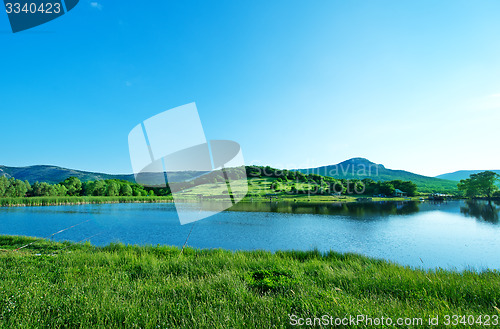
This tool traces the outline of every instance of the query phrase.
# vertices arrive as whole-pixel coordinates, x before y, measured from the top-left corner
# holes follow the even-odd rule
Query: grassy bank
[[[91,204],[114,203],[146,203],[169,202],[173,201],[171,196],[162,197],[164,196],[88,196],[56,196],[54,197],[30,197],[8,198],[0,198],[0,206],[46,206],[59,205],[82,204]]]
[[[438,316],[442,322],[445,315],[492,315],[500,316],[500,274],[496,271],[482,273],[414,270],[385,262],[351,254],[308,252],[232,252],[221,250],[198,250],[186,248],[181,255],[178,248],[165,246],[149,247],[127,246],[115,244],[100,248],[85,244],[56,243],[43,240],[19,251],[12,250],[34,240],[29,238],[0,236],[0,327],[6,328],[249,328],[290,327],[290,316],[294,319],[327,315],[340,318],[363,314],[375,318],[423,318],[424,327],[428,327],[428,318]],[[364,322],[356,327],[366,327]]]
[[[114,197],[106,196],[57,196],[55,197],[30,197],[8,198],[0,198],[0,207],[19,206],[44,206],[90,204],[117,203],[153,203],[172,202],[172,196],[118,196]],[[301,195],[281,194],[276,197],[273,197],[273,201],[294,202],[331,203],[343,203],[356,202],[358,198],[363,196],[345,196]],[[262,196],[246,196],[242,202],[269,202],[269,198]],[[419,197],[409,198],[394,198],[372,198],[372,201],[407,201],[409,200],[418,201]],[[191,195],[186,193],[183,197],[183,202],[197,202],[201,199],[196,195]]]

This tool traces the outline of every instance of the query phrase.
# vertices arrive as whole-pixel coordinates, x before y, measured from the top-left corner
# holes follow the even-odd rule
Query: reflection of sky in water
[[[439,204],[423,204],[415,206],[387,205],[365,207],[358,204],[351,205],[351,209],[336,210],[326,215],[239,211],[224,212],[195,223],[188,245],[201,248],[222,248],[234,250],[246,250],[261,249],[273,251],[287,249],[306,250],[316,248],[322,251],[355,252],[374,257],[388,259],[402,264],[429,268],[438,267],[464,269],[470,266],[481,270],[486,267],[500,269],[500,256],[498,258],[500,225],[498,221],[488,220],[498,216],[498,205],[492,204],[493,209],[486,203],[467,203],[458,201]],[[133,244],[164,244],[182,246],[192,225],[180,226],[173,204],[114,204],[44,207],[0,208],[0,234],[23,235],[44,237],[75,224],[82,224],[54,236],[53,239],[79,241],[100,233],[91,239],[92,244],[103,245],[116,241]],[[325,213],[324,209],[312,209],[312,213]],[[259,210],[270,205],[258,205]]]

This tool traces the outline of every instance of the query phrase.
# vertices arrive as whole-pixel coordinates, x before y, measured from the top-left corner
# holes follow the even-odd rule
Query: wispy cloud
[[[99,3],[94,1],[95,2],[90,2],[90,6],[93,8],[95,8],[99,10],[102,10],[102,4]]]

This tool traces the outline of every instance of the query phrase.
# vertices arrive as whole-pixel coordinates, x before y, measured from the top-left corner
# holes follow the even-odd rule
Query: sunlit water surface
[[[323,251],[352,252],[383,259],[414,267],[458,269],[500,269],[500,238],[499,207],[496,203],[453,201],[444,203],[368,203],[317,205],[288,203],[240,204],[235,211],[226,211],[192,224],[180,226],[173,204],[114,204],[38,207],[0,208],[0,234],[46,237],[62,229],[78,224],[74,227],[53,236],[54,240],[82,241],[88,239],[95,245],[104,245],[118,241],[128,244],[157,244],[182,246],[192,228],[187,245],[198,248],[221,248],[233,250],[307,250],[316,249]]]

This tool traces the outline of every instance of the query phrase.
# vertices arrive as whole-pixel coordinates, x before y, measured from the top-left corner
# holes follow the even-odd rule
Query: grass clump
[[[285,291],[292,288],[297,282],[292,275],[282,270],[270,270],[266,269],[264,270],[259,270],[253,271],[246,275],[245,278],[247,285],[257,290],[262,293],[272,292]]]

